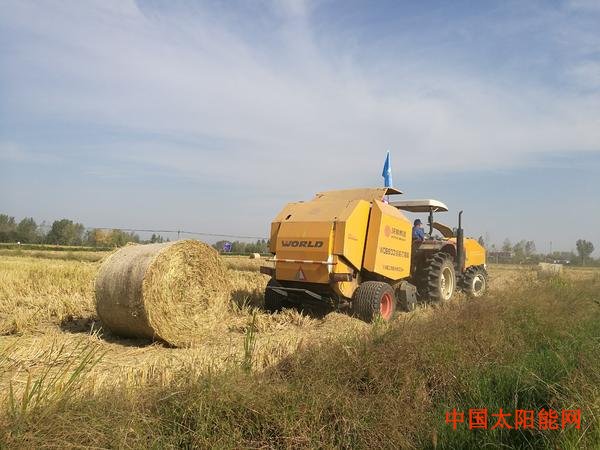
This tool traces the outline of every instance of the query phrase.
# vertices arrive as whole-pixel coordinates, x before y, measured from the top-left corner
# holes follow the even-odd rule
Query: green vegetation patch
[[[249,372],[242,367],[217,374],[199,375],[188,367],[172,380],[150,379],[138,385],[108,388],[97,392],[86,390],[83,382],[80,396],[69,393],[68,402],[52,403],[55,415],[20,414],[17,421],[6,406],[1,444],[8,446],[58,446],[71,445],[105,447],[200,447],[237,448],[241,447],[370,448],[596,448],[600,438],[600,286],[598,282],[569,282],[552,280],[521,289],[497,293],[478,300],[456,302],[402,316],[391,324],[375,324],[370,332],[303,349],[261,373]],[[500,409],[513,415],[517,409],[537,411],[544,409],[580,409],[581,429],[570,426],[556,430],[522,429],[491,429]],[[468,409],[488,409],[489,429],[468,429]],[[453,426],[446,422],[446,414],[454,410],[464,414],[464,421]],[[512,415],[507,423],[515,424]]]

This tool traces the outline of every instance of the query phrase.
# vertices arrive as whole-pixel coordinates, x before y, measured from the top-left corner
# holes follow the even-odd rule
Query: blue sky
[[[487,235],[493,241],[535,239],[538,249],[572,249],[577,238],[587,238],[600,249],[600,1],[529,2],[273,1],[236,2],[214,1],[0,1],[0,211],[19,217],[29,216],[48,221],[67,216],[90,226],[179,229],[266,236],[269,222],[285,202],[309,198],[320,190],[382,184],[381,169],[386,150],[391,150],[395,183],[409,198],[433,197],[447,202],[453,213],[444,219],[453,224],[457,209],[464,209],[468,235]]]

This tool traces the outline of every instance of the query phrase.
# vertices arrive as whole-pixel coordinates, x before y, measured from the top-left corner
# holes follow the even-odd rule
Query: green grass
[[[81,382],[68,391],[69,402],[49,402],[53,414],[43,414],[45,402],[36,403],[36,414],[13,414],[10,404],[6,405],[0,432],[0,447],[53,447],[88,446],[107,448],[267,448],[271,447],[342,448],[598,448],[600,436],[600,283],[552,280],[518,290],[509,290],[475,301],[459,302],[401,317],[392,324],[377,323],[368,334],[306,348],[259,374],[246,370],[253,351],[252,324],[245,342],[245,360],[239,368],[216,374],[199,374],[190,368],[184,368],[172,382],[155,378],[135,386],[127,385],[95,390]],[[455,408],[466,413],[469,408],[488,408],[490,414],[502,409],[511,413],[516,409],[582,409],[582,430],[568,429],[562,431],[468,430],[464,423],[455,431],[445,423],[445,413]]]
[[[86,375],[102,358],[99,347],[87,344],[68,349],[64,345],[58,348],[53,347],[47,355],[46,367],[38,377],[33,381],[30,373],[24,388],[20,393],[16,394],[12,383],[9,384],[8,401],[8,413],[11,421],[17,429],[31,417],[35,417],[36,420],[46,419],[57,410],[64,408],[73,394],[79,390],[85,381]]]

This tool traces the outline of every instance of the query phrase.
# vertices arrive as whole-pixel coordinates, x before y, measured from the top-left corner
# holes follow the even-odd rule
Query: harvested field
[[[501,406],[514,409],[516,404],[582,407],[586,430],[557,434],[459,434],[466,447],[479,448],[486,443],[502,442],[530,448],[560,443],[559,447],[586,447],[600,438],[599,344],[600,270],[566,268],[564,280],[537,281],[534,268],[515,266],[491,266],[491,294],[476,302],[460,297],[449,305],[420,308],[411,314],[399,314],[392,324],[368,324],[335,312],[324,317],[311,317],[289,310],[271,316],[253,308],[260,303],[267,277],[257,271],[261,261],[240,257],[225,258],[232,289],[226,318],[215,318],[215,326],[201,329],[202,345],[175,349],[145,340],[120,338],[100,328],[94,305],[94,280],[101,262],[44,258],[21,255],[0,256],[0,385],[2,389],[0,424],[4,431],[0,446],[31,447],[41,446],[147,447],[149,443],[161,447],[195,446],[204,447],[384,447],[392,441],[409,448],[452,447],[459,435],[450,433],[442,418],[444,411],[453,407]],[[495,377],[499,384],[490,398],[485,383]]]
[[[94,280],[100,264],[77,261],[60,261],[21,257],[5,257],[0,262],[0,333],[0,350],[10,348],[14,371],[25,368],[36,369],[36,360],[46,358],[52,348],[99,345],[106,356],[94,369],[99,375],[95,383],[116,382],[123,378],[144,378],[146,373],[153,373],[159,368],[164,372],[193,363],[197,370],[208,371],[241,364],[245,357],[244,341],[251,326],[256,330],[253,346],[252,363],[253,368],[263,368],[294,352],[307,341],[320,341],[356,330],[367,329],[366,324],[342,314],[331,314],[323,318],[312,318],[291,310],[275,315],[266,314],[252,308],[260,304],[268,278],[257,271],[261,262],[243,257],[224,258],[230,270],[229,277],[232,288],[230,307],[226,315],[213,316],[214,327],[206,325],[197,332],[202,344],[189,349],[171,349],[145,339],[127,339],[112,335],[110,331],[100,329],[101,325],[96,313],[94,298]],[[23,384],[28,373],[24,370],[21,375]],[[0,381],[5,387],[6,377]]]
[[[64,260],[69,260],[93,262],[102,260],[109,252],[97,251],[99,252],[81,251],[66,251],[44,250],[32,250],[10,249],[4,249],[0,248],[0,257],[11,256],[19,256],[33,258]]]

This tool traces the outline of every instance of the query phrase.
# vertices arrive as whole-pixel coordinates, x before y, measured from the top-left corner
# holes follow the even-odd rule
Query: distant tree
[[[478,238],[478,242],[482,247],[486,247],[485,242],[483,236],[481,236]]]
[[[232,242],[231,251],[233,253],[245,253],[246,251],[246,243],[244,242],[238,241],[234,241]]]
[[[259,253],[268,253],[269,251],[269,244],[267,240],[263,239],[262,239],[258,241],[257,242],[257,246],[258,244],[260,250]]]
[[[16,237],[16,223],[14,217],[11,217],[5,214],[0,214],[0,242],[14,242]]]
[[[576,241],[576,246],[578,254],[581,259],[582,266],[585,263],[585,259],[589,257],[593,253],[594,249],[594,245],[589,241],[581,239]]]
[[[269,244],[267,240],[263,239],[260,239],[255,242],[249,243],[236,240],[236,241],[231,242],[231,253],[268,253],[269,249]],[[221,252],[223,251],[224,245],[231,241],[221,240],[212,245],[217,250]]]
[[[223,240],[218,240],[213,246],[218,252],[223,251],[224,245],[229,241]]]
[[[510,240],[507,238],[506,238],[503,243],[502,247],[502,251],[507,252],[511,252],[513,249],[513,247]]]
[[[512,250],[514,254],[514,260],[517,262],[522,262],[525,258],[525,244],[526,244],[524,240],[522,240],[513,245]]]
[[[139,243],[140,240],[138,235],[133,232],[127,232],[117,229],[113,229],[110,233],[110,243],[112,246],[119,247],[123,246],[128,243],[131,242]]]
[[[533,256],[536,250],[535,242],[530,240],[531,241],[526,241],[524,247],[525,256],[528,257]]]
[[[164,238],[160,235],[156,234],[153,233],[150,239],[150,243],[162,243],[164,242]]]
[[[50,244],[63,245],[82,245],[83,235],[85,229],[83,225],[79,223],[75,223],[71,220],[67,219],[54,221],[50,230],[46,236],[46,242]]]
[[[577,256],[573,251],[568,252],[562,251],[555,251],[550,255],[550,259],[553,261],[567,261],[571,262],[576,260]]]
[[[248,253],[268,253],[268,245],[267,241],[263,239],[260,239],[253,243],[249,243],[245,244],[245,252]]]
[[[490,243],[491,241],[491,237],[489,233],[490,232],[486,232],[484,235],[484,242],[486,243]]]
[[[95,247],[110,247],[112,244],[111,237],[113,232],[109,230],[100,229],[96,228],[87,231],[85,240],[88,245]]]
[[[16,228],[16,240],[23,243],[34,243],[38,242],[39,238],[38,232],[38,228],[37,224],[33,218],[23,218],[19,223]]]

